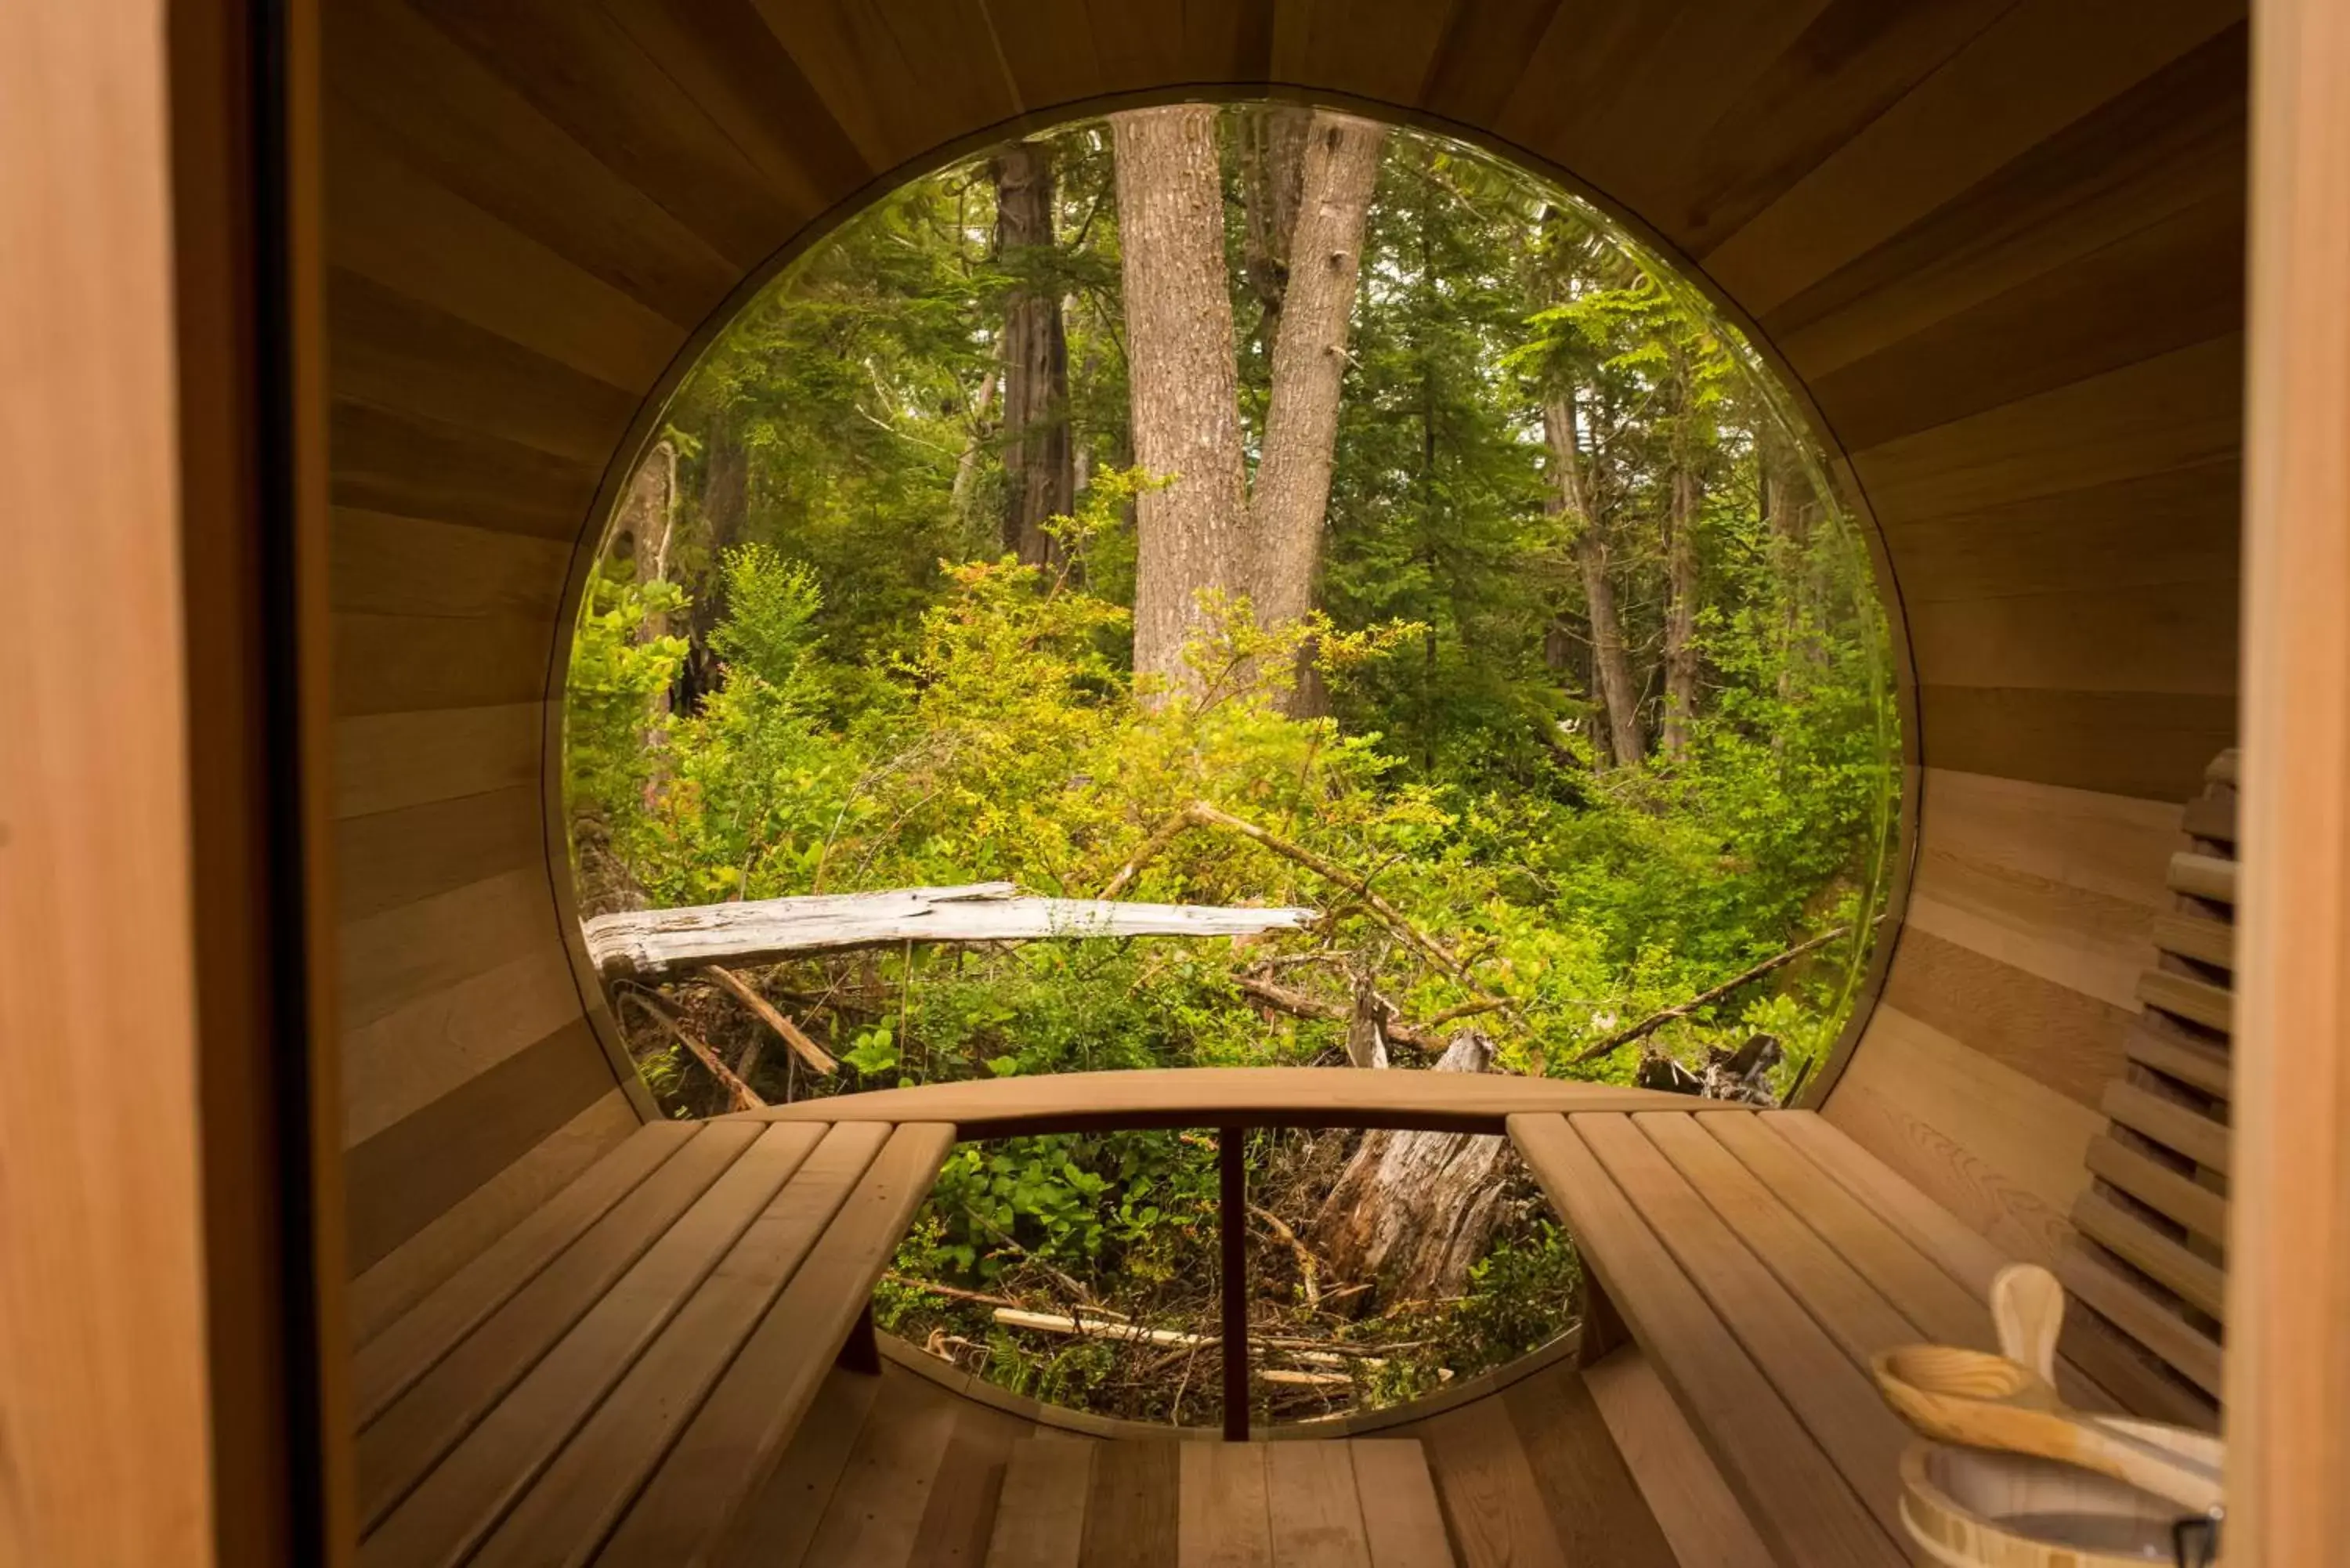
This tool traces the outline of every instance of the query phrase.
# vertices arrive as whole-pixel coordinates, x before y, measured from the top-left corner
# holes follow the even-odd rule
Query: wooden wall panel
[[[2251,243],[2251,438],[2247,452],[2247,714],[2241,801],[2243,860],[2237,999],[2235,1122],[2226,1366],[2228,1560],[2269,1568],[2339,1559],[2350,1530],[2350,823],[2344,783],[2350,765],[2350,12],[2328,0],[2271,0],[2262,7],[2257,70],[2256,218]]]
[[[1901,101],[1866,126],[1752,221],[1700,257],[1708,273],[1755,316],[1763,317],[1795,294],[1893,238],[1977,182],[2243,19],[2242,0],[2025,0],[1958,51]]]
[[[326,42],[330,112],[360,114],[371,121],[384,141],[421,171],[685,329],[722,300],[742,270],[660,203],[602,163],[456,42],[399,0],[341,0],[327,19]]]
[[[183,479],[178,433],[170,83],[164,7],[140,0],[94,2],[13,16],[0,89],[0,451],[14,472],[53,471],[62,452],[91,452],[63,512],[17,511],[6,526],[18,638],[7,680],[10,735],[0,754],[0,1140],[8,1172],[0,1184],[0,1563],[71,1567],[215,1563],[220,1532],[218,1483],[210,1451],[218,1414],[256,1391],[214,1378],[205,1318],[213,1292],[273,1291],[207,1257],[203,1132],[206,1044],[198,1012],[198,945],[190,917],[200,887],[190,817],[188,666],[181,565],[181,507],[200,517],[230,502]],[[232,1128],[213,1128],[223,1168],[238,1151]],[[234,335],[205,367],[228,379]],[[195,653],[225,656],[234,644],[218,634]],[[223,410],[233,437],[247,427]]]
[[[2163,878],[2168,857],[2178,844],[2177,812],[2164,804],[1929,768],[1925,773],[1917,864],[1906,916],[1905,934],[1920,931],[2114,1008],[2135,1011],[2137,975],[2153,962],[2150,923],[2173,902]]]
[[[2071,1230],[2065,1216],[2087,1181],[2085,1149],[2106,1123],[2096,1111],[1887,1004],[1880,1003],[1823,1115],[2011,1255],[2054,1266]]]
[[[348,1033],[344,1044],[346,1064],[344,1141],[352,1146],[415,1113],[580,1016],[581,1007],[577,978],[564,955],[550,943],[422,996]]]
[[[540,776],[540,753],[546,720],[546,703],[533,701],[484,708],[454,708],[340,718],[335,725],[335,805],[338,817],[360,815],[514,786],[536,784]]]
[[[535,780],[524,784],[338,821],[335,847],[339,875],[338,916],[344,920],[358,919],[517,870],[538,867],[544,861],[541,793]]]
[[[1950,771],[1980,773],[2083,790],[2178,803],[2194,793],[2208,761],[2234,742],[2237,706],[2233,696],[1925,685],[1918,689],[1919,722],[1928,763]]]
[[[2239,570],[2233,518],[2241,484],[2241,466],[2233,453],[2181,467],[2052,495],[1942,517],[1883,520],[1888,548],[1902,563],[1901,595],[1912,618],[1925,607],[2174,584],[2201,584],[2217,598],[2232,598]]]
[[[2234,733],[2245,35],[2241,0],[1968,0],[1907,7],[1846,0],[1409,5],[1392,0],[603,0],[483,9],[446,0],[348,0],[329,20],[335,358],[336,586],[348,1137],[364,1181],[407,1182],[402,1162],[464,1151],[405,1197],[354,1196],[380,1262],[359,1283],[369,1301],[392,1302],[500,1226],[609,1108],[565,972],[543,831],[544,718],[567,570],[657,392],[717,306],[886,171],[926,164],[1009,118],[1107,93],[1230,87],[1327,92],[1454,119],[1582,179],[1683,257],[1788,365],[1845,451],[1900,595],[1926,780],[1908,928],[1879,1012],[1827,1106],[1849,1131],[2011,1247],[2050,1256],[2080,1180],[2090,1092],[2117,1060],[2177,806]],[[566,1131],[520,1102],[522,1085],[561,1085]],[[463,1133],[454,1106],[498,1125]]]

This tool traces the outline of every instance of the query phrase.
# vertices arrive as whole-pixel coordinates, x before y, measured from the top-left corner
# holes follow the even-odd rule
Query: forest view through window
[[[907,185],[814,246],[722,332],[674,395],[619,504],[582,604],[570,667],[564,756],[581,915],[994,883],[978,900],[1103,899],[1213,908],[1245,935],[1091,935],[1082,923],[1003,940],[888,940],[707,966],[607,966],[614,1016],[664,1110],[681,1116],[924,1082],[1123,1068],[1281,1064],[1541,1075],[1780,1101],[1818,1069],[1852,1009],[1892,874],[1900,769],[1888,632],[1862,543],[1761,360],[1698,293],[1591,207],[1526,172],[1441,138],[1306,108],[1245,103],[1126,111],[1014,142]],[[876,1299],[881,1326],[990,1380],[1044,1398],[1151,1422],[1215,1419],[1216,1134],[1204,1130],[1018,1138],[960,1145]],[[1251,1254],[1259,1418],[1300,1419],[1411,1397],[1537,1347],[1572,1322],[1576,1255],[1500,1137],[1328,1132],[1251,1134]]]

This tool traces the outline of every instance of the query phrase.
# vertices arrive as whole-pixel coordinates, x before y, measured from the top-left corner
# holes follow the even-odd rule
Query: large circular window
[[[1137,109],[1009,144],[904,186],[800,258],[723,332],[678,390],[623,496],[585,597],[569,670],[565,762],[577,898],[584,916],[891,890],[958,889],[1036,918],[950,941],[871,934],[851,946],[751,951],[613,978],[613,1007],[648,1082],[673,1115],[948,1079],[1128,1067],[1313,1063],[1593,1078],[1757,1099],[1788,1098],[1822,1064],[1852,1010],[1890,878],[1900,770],[1888,635],[1864,546],[1764,364],[1703,296],[1583,201],[1453,141],[1326,111],[1249,103]],[[997,1383],[1115,1416],[1193,1421],[1214,1414],[1214,1136],[1132,1132],[964,1145],[883,1286],[883,1326]],[[1577,1260],[1498,1139],[1259,1134],[1251,1253],[1266,1415],[1307,1417],[1409,1397],[1536,1347],[1569,1324]],[[1218,910],[1212,937],[1055,922],[1052,901],[1107,899]]]

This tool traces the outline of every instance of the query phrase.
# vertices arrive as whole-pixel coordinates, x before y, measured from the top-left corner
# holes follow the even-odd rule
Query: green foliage
[[[1589,1043],[1838,924],[1852,937],[1658,1033],[1655,1046],[1691,1057],[1760,1031],[1782,1041],[1789,1082],[1833,1044],[1885,897],[1898,781],[1887,633],[1862,551],[1751,353],[1688,287],[1570,200],[1450,143],[1398,132],[1372,213],[1336,452],[1321,615],[1268,632],[1238,603],[1213,603],[1189,655],[1197,693],[1138,692],[1128,651],[1136,496],[1157,481],[1128,466],[1116,217],[1106,137],[1087,125],[1059,133],[1063,244],[997,256],[983,164],[963,165],[905,188],[822,245],[723,336],[670,411],[689,493],[671,583],[637,584],[626,562],[598,569],[574,639],[565,762],[586,906],[598,909],[1005,879],[1038,893],[1092,898],[1154,843],[1122,897],[1167,901],[1314,904],[1330,912],[1318,929],[1250,943],[1045,941],[1003,950],[886,952],[781,966],[769,978],[844,1065],[838,1084],[811,1084],[772,1052],[753,1075],[771,1098],[950,1079],[1136,1067],[1341,1060],[1339,1025],[1263,1011],[1237,985],[1252,965],[1334,1003],[1367,982],[1414,1021],[1472,1000],[1352,895],[1259,844],[1211,829],[1153,836],[1201,799],[1371,881],[1389,906],[1466,959],[1506,1071],[1628,1078],[1637,1052],[1572,1066]],[[956,1150],[894,1272],[981,1293],[1112,1284],[1149,1311],[1195,1292],[1213,1230],[1213,1140],[1162,1133],[1009,1140]],[[1576,639],[1587,612],[1544,440],[1543,401],[1575,398],[1621,529],[1615,566],[1627,634],[1654,688],[1666,586],[1660,532],[1677,462],[1702,473],[1696,535],[1702,695],[1684,753],[1636,769],[1601,767]],[[1072,429],[1090,474],[1051,568],[1006,558],[995,528],[1003,474],[985,407],[1004,291],[1043,280],[1069,300]],[[1461,1300],[1387,1330],[1430,1342],[1357,1370],[1358,1395],[1389,1398],[1525,1351],[1561,1327],[1579,1267],[1566,1238],[1534,1220],[1509,1228]],[[1109,1397],[1123,1364],[1097,1341],[1037,1347],[908,1284],[881,1294],[883,1324],[958,1335],[1000,1380],[1047,1398]],[[665,1036],[642,1052],[656,1090],[683,1105],[707,1087]],[[1327,712],[1289,712],[1302,649],[1310,649]],[[723,535],[715,517],[737,453],[744,518]],[[1241,364],[1251,427],[1263,412],[1261,344]]]

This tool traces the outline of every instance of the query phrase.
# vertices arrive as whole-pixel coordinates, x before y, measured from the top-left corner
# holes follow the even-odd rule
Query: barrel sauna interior
[[[1806,1090],[1826,1118],[2009,1252],[2060,1264],[2108,1083],[2120,1078],[2185,802],[2234,737],[2248,33],[2240,0],[1587,0],[1435,5],[1413,0],[333,0],[323,8],[340,1070],[352,1329],[365,1339],[625,1137],[651,1110],[575,956],[553,725],[572,603],[612,495],[670,387],[733,311],[793,255],[893,183],[1024,128],[1168,97],[1291,97],[1457,134],[1589,193],[1714,295],[1795,389],[1871,535],[1899,647],[1914,827],[1880,983],[1836,1064]],[[2104,1376],[2155,1410],[2201,1397],[2115,1337]]]

